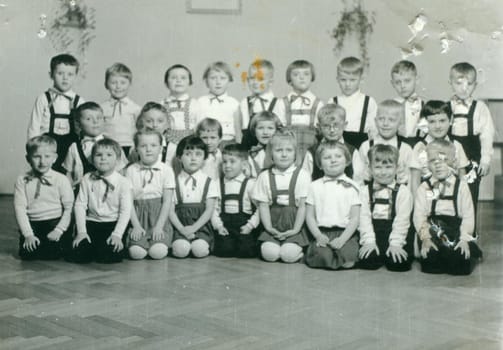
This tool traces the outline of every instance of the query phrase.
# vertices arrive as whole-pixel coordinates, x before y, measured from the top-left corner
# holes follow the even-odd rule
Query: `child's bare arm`
[[[163,238],[165,234],[164,229],[165,224],[168,219],[173,199],[173,189],[164,189],[163,191],[162,204],[160,213],[157,221],[153,229],[153,236],[154,240],[158,240]]]
[[[355,232],[358,227],[359,222],[360,210],[360,205],[352,205],[350,211],[350,215],[349,222],[341,235],[330,242],[330,245],[335,249],[340,249],[351,237]]]
[[[212,216],[214,211],[217,198],[208,198],[206,201],[205,211],[203,213],[196,222],[191,225],[190,226],[190,231],[194,232],[195,233],[210,220]]]

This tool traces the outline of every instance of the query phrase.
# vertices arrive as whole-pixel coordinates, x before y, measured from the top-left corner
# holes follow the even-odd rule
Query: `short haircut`
[[[202,131],[211,130],[216,130],[220,139],[223,135],[223,130],[221,125],[219,121],[213,118],[205,118],[199,122],[196,127],[196,131],[195,134],[199,137]]]
[[[338,74],[342,72],[349,74],[355,74],[362,75],[364,70],[364,66],[363,62],[359,59],[353,56],[349,56],[351,57],[346,57],[344,58],[338,63],[337,68],[337,72]]]
[[[159,141],[159,142],[162,146],[163,136],[158,131],[152,130],[138,130],[134,135],[133,139],[135,147],[136,148],[139,142],[140,137],[142,136],[146,136],[153,135],[158,137]]]
[[[261,59],[257,59],[253,61],[250,66],[249,69],[253,68],[257,70],[266,69],[271,73],[271,76],[275,75],[274,74],[274,68],[273,64],[269,60]]]
[[[467,62],[460,62],[453,65],[450,70],[450,72],[451,76],[453,72],[455,72],[462,76],[467,77],[473,74],[475,82],[477,79],[477,71],[475,67],[471,64]]]
[[[315,70],[314,65],[310,62],[306,60],[296,60],[294,61],[288,65],[286,72],[286,80],[289,85],[291,82],[291,74],[294,69],[302,68],[306,68],[310,69],[311,73],[311,82],[315,82]]]
[[[399,153],[397,148],[391,145],[377,144],[369,149],[368,153],[368,157],[370,165],[373,165],[377,163],[390,164],[398,165]]]
[[[103,114],[103,110],[101,106],[97,103],[92,101],[88,101],[83,103],[76,108],[75,113],[76,121],[80,121],[81,118],[84,111],[88,110],[99,111]]]
[[[80,66],[78,60],[73,56],[69,54],[61,54],[55,56],[51,58],[50,63],[50,69],[51,75],[53,74],[57,66],[61,64],[72,66],[76,67],[76,72],[78,72]]]
[[[383,101],[378,104],[378,111],[381,110],[385,110],[400,111],[403,117],[405,112],[404,105],[401,103],[395,100],[391,99],[388,99]]]
[[[329,149],[340,149],[343,153],[346,160],[347,164],[351,164],[351,155],[349,150],[346,145],[340,142],[332,141],[328,141],[326,142],[321,142],[317,148],[315,154],[315,160],[316,164],[320,169],[321,167],[321,159],[324,152]]]
[[[241,159],[246,161],[248,158],[248,152],[246,148],[243,145],[235,143],[231,143],[233,144],[229,144],[225,145],[222,151],[222,155],[230,155],[235,156]]]
[[[175,69],[183,69],[186,71],[187,71],[189,78],[189,85],[191,85],[193,84],[193,80],[191,70],[190,72],[189,68],[184,65],[180,64],[174,64],[167,69],[164,76],[164,81],[166,86],[168,87],[168,81],[170,73]]]
[[[105,73],[105,88],[109,89],[108,88],[108,80],[109,80],[111,76],[116,75],[123,77],[129,80],[130,83],[132,83],[132,78],[133,78],[131,70],[124,64],[122,63],[114,63],[113,65],[108,68],[107,69]]]
[[[184,137],[178,144],[176,150],[176,154],[177,158],[181,158],[185,150],[192,150],[199,149],[204,151],[204,158],[205,160],[208,156],[208,149],[207,145],[203,142],[201,138],[195,135],[191,135]]]
[[[411,72],[415,75],[417,75],[417,69],[414,63],[410,61],[406,60],[401,60],[393,65],[391,69],[391,75],[396,74],[407,72]]]
[[[108,138],[104,138],[98,141],[93,145],[92,152],[91,152],[93,159],[96,154],[96,153],[99,148],[112,148],[118,159],[122,158],[121,157],[121,147],[118,142],[112,139]]]
[[[421,113],[421,117],[423,118],[427,118],[432,115],[442,114],[446,114],[449,119],[451,115],[451,110],[450,103],[438,100],[431,100],[427,102],[426,102],[422,108]]]
[[[319,111],[317,115],[318,120],[319,124],[320,124],[325,121],[326,121],[330,122],[335,120],[338,118],[342,119],[344,122],[346,119],[346,113],[345,109],[341,106],[333,103],[329,103],[329,104],[324,105]]]
[[[147,102],[143,107],[141,110],[139,115],[136,121],[136,129],[139,130],[143,130],[145,126],[143,120],[146,113],[152,110],[156,110],[165,115],[167,120],[170,127],[171,129],[174,122],[174,118],[169,114],[167,110],[162,104],[155,102]]]
[[[230,82],[234,81],[233,80],[233,77],[232,72],[230,66],[226,63],[221,61],[217,61],[212,63],[208,65],[203,74],[203,80],[207,81],[209,74],[211,70],[220,71],[224,72],[228,77]]]
[[[269,156],[272,160],[272,148],[278,143],[284,141],[289,141],[293,145],[295,152],[295,158],[297,163],[299,157],[297,157],[299,153],[298,150],[298,146],[296,137],[292,130],[284,129],[278,129],[273,135],[270,140],[270,141],[266,147],[266,156]]]
[[[281,129],[282,125],[281,121],[277,115],[272,112],[267,111],[264,111],[257,113],[252,119],[249,126],[249,129],[254,136],[255,134],[255,130],[259,122],[269,121],[274,123],[277,130]]]
[[[25,146],[26,154],[27,156],[31,156],[34,152],[38,150],[39,147],[44,146],[49,146],[54,149],[55,154],[57,151],[57,143],[55,139],[50,136],[46,134],[42,134],[44,135],[36,136],[28,140]]]
[[[446,162],[451,166],[453,166],[456,156],[456,149],[453,143],[447,140],[443,139],[436,139],[432,141],[426,146],[426,149],[427,153],[434,151],[445,154],[446,158]]]

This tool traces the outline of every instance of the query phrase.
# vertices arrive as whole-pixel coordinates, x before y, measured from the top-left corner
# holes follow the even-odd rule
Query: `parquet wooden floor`
[[[503,220],[492,203],[483,203],[481,213],[481,243],[486,259],[469,277],[421,274],[417,265],[408,273],[392,273],[383,269],[373,272],[355,270],[339,272],[312,270],[301,264],[271,264],[256,260],[220,259],[213,257],[202,260],[127,261],[116,265],[75,265],[63,262],[22,262],[16,256],[17,234],[12,207],[12,197],[0,197],[0,282],[0,349],[96,349],[183,349],[187,350],[270,349],[503,349],[503,269],[502,238]]]

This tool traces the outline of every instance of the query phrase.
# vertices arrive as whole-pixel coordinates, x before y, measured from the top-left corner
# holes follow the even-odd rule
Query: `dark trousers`
[[[467,259],[461,254],[460,250],[455,250],[452,248],[445,247],[444,245],[437,244],[438,252],[432,248],[428,253],[426,258],[420,260],[422,272],[436,274],[445,273],[453,275],[469,275],[473,270],[478,259],[482,257],[482,252],[475,242],[469,242],[470,258]]]
[[[411,269],[413,254],[413,243],[414,233],[413,229],[409,229],[405,245],[403,248],[407,254],[407,259],[403,260],[400,262],[394,262],[392,256],[386,256],[386,252],[389,247],[389,238],[392,228],[392,220],[373,220],[373,223],[376,236],[376,244],[379,250],[379,255],[374,251],[365,259],[360,260],[358,264],[358,268],[369,270],[376,270],[383,266],[384,266],[389,270],[399,272],[408,271]]]
[[[54,260],[59,259],[62,255],[62,247],[61,242],[65,232],[58,242],[50,241],[46,236],[56,227],[60,220],[60,218],[55,219],[40,221],[30,221],[30,226],[31,226],[35,236],[40,240],[40,243],[35,250],[31,251],[31,252],[22,247],[25,242],[25,237],[20,234],[19,243],[19,255],[22,260]]]
[[[116,222],[99,222],[87,221],[86,224],[87,232],[91,240],[89,243],[87,239],[82,240],[77,247],[73,249],[70,260],[77,263],[88,263],[94,261],[100,263],[112,263],[121,262],[123,257],[124,251],[115,252],[113,251],[114,247],[106,242],[116,226]]]
[[[221,213],[221,218],[229,234],[224,236],[215,233],[215,244],[213,253],[217,256],[222,257],[252,258],[258,256],[257,229],[253,230],[248,234],[244,235],[240,233],[240,228],[246,224],[251,215],[242,213],[232,214]]]

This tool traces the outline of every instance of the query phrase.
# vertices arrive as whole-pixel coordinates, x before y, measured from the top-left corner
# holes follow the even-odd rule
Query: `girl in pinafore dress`
[[[296,164],[297,143],[294,135],[291,131],[276,131],[267,147],[267,151],[271,154],[274,166],[260,174],[253,192],[253,199],[259,203],[259,210],[261,221],[265,229],[258,239],[261,243],[261,254],[264,260],[271,262],[279,260],[289,263],[298,262],[303,256],[303,247],[307,246],[309,242],[304,226],[305,214],[305,202],[310,181],[310,175]]]
[[[213,214],[219,194],[218,184],[201,171],[205,160],[208,156],[208,149],[205,143],[197,136],[189,136],[182,139],[177,147],[176,154],[182,165],[182,171],[175,177],[176,189],[175,205],[170,212],[170,220],[174,228],[172,251],[173,256],[180,258],[186,258],[191,252],[194,257],[200,258],[208,256],[213,248],[214,240],[214,232],[210,220]]]
[[[131,227],[127,242],[130,257],[135,260],[144,259],[147,255],[154,259],[161,259],[167,256],[169,246],[172,236],[172,230],[168,217],[173,198],[173,191],[175,187],[174,174],[172,168],[158,159],[161,150],[162,136],[158,131],[139,131],[134,136],[135,149],[139,157],[139,161],[130,165],[126,170],[126,176],[131,182],[133,190],[134,207],[131,214]]]

